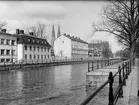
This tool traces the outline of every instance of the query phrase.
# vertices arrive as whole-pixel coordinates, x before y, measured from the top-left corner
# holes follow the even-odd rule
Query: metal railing
[[[102,59],[98,60],[93,60],[88,62],[88,72],[95,70],[93,69],[97,69],[107,66],[112,65],[121,61],[123,60],[120,59]]]
[[[114,74],[114,76],[112,72],[109,72],[108,80],[103,84],[93,93],[80,104],[81,105],[87,105],[97,94],[98,93],[108,84],[109,84],[109,91],[108,98],[109,100],[108,105],[116,105],[116,103],[119,97],[123,97],[123,86],[127,85],[126,84],[126,80],[128,77],[128,76],[131,72],[131,60],[127,60],[123,62],[121,66],[120,65],[118,69],[117,67],[118,71]],[[114,94],[113,91],[114,93],[113,88],[113,83],[116,76],[120,77],[117,79],[119,79],[118,82],[119,80],[118,86]]]

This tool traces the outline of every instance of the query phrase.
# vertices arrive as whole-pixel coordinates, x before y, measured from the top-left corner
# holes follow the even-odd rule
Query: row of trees
[[[125,48],[128,48],[130,52],[130,58],[133,59],[136,57],[137,47],[138,40],[139,34],[139,4],[138,0],[111,0],[109,4],[103,8],[102,17],[102,22],[101,20],[100,24],[93,23],[94,32],[106,32],[110,34],[110,35],[114,35],[117,38],[118,42],[125,46]]]
[[[126,48],[126,49],[118,51],[115,53],[115,56],[118,57],[130,58],[130,54],[129,51],[130,53],[129,49]]]
[[[46,38],[47,38],[48,35],[47,28],[46,24],[45,24],[38,22],[37,21],[36,25],[35,25],[31,27],[26,29],[27,34],[30,34],[28,33],[33,32],[33,35],[37,37]],[[4,28],[6,28],[7,24],[5,21],[1,21],[0,24],[0,31]]]

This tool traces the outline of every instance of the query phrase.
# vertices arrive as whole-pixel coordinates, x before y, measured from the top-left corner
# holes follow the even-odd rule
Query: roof
[[[90,48],[98,47],[97,48],[103,47],[106,46],[104,47],[109,46],[109,43],[107,42],[102,42],[100,43],[89,43],[88,46]]]
[[[2,32],[0,32],[0,34],[8,35],[11,36],[15,36],[16,38],[16,35],[8,33]]]
[[[18,35],[17,36],[17,43],[20,44],[33,44],[45,46],[51,47],[51,46],[47,41],[46,39],[40,38],[39,38],[25,34],[20,34]]]
[[[82,43],[88,44],[88,43],[84,41],[77,37],[72,36],[64,34],[63,35],[67,37],[73,41],[74,41]]]

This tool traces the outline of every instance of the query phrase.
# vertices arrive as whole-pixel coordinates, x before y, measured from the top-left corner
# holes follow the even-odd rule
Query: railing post
[[[88,62],[88,72],[90,72],[90,64],[89,66],[90,62]]]
[[[109,58],[108,60],[108,67],[109,65]]]
[[[113,82],[114,80],[112,72],[109,72],[109,78],[108,76],[109,82],[109,104],[107,105],[113,105],[113,100],[114,102],[113,97]]]
[[[97,69],[99,69],[99,60],[97,60]]]
[[[124,64],[123,62],[122,66],[123,74],[123,83],[125,87],[126,85],[125,76],[124,67],[125,69]]]
[[[119,73],[119,87],[122,83],[121,72],[121,68],[120,65],[118,69]],[[122,85],[119,91],[119,97],[123,97],[123,90]]]
[[[101,67],[103,67],[103,58],[101,61]]]
[[[94,65],[92,60],[92,72],[94,69]]]

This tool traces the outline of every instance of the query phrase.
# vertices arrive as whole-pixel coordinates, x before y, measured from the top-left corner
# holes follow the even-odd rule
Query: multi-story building
[[[6,62],[6,63],[15,61],[17,58],[17,53],[16,50],[17,52],[17,47],[16,36],[12,34],[6,33],[6,29],[2,29],[0,33],[0,63]]]
[[[20,61],[38,61],[51,59],[51,47],[49,43],[48,43],[46,39],[38,38],[32,35],[34,34],[31,31],[30,35],[24,34],[24,30],[19,30],[18,28],[16,32],[17,38],[17,60]]]
[[[88,43],[84,41],[79,38],[72,36],[64,34],[62,35],[60,35],[54,42],[54,48],[55,56],[59,58],[87,58],[88,56]]]
[[[88,48],[89,46],[89,52],[88,50],[89,56],[96,57],[101,57],[102,58],[110,56],[109,53],[110,55],[111,51],[110,46],[108,41],[94,41],[96,42],[89,43]]]

